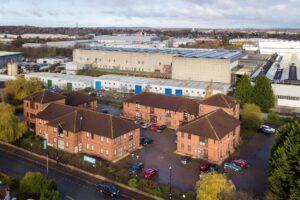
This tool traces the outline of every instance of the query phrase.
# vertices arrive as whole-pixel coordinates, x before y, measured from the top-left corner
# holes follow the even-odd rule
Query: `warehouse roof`
[[[238,126],[240,125],[240,121],[228,114],[223,110],[221,109],[217,110],[209,113],[198,118],[184,126],[178,129],[180,131],[191,134],[209,138],[216,140],[220,140],[233,130]]]
[[[22,53],[20,52],[12,52],[4,51],[0,51],[0,56],[6,56],[15,55],[19,55]]]
[[[60,94],[47,90],[43,90],[34,93],[24,98],[27,100],[29,100],[40,103],[47,103],[63,99],[66,99],[66,96]]]
[[[173,96],[168,96],[161,94],[151,93],[147,92],[143,92],[143,93],[136,95],[133,96],[124,101],[125,102],[134,103],[138,103],[142,105],[148,106],[156,108],[160,108],[173,111],[179,112],[183,112],[185,111],[193,115],[198,115],[199,113],[199,104],[197,100],[195,100],[183,97]]]
[[[143,84],[148,85],[154,85],[170,87],[176,87],[190,89],[206,89],[210,82],[189,81],[178,80],[164,79],[155,78],[137,77],[132,76],[112,75],[103,75],[98,77],[99,78],[94,80],[98,80],[116,81],[120,82],[129,83],[143,85]],[[215,83],[217,82],[213,83],[213,89],[217,91],[221,91],[226,94],[230,86],[230,84],[220,83]]]
[[[229,96],[222,94],[216,94],[212,96],[205,99],[201,101],[201,104],[209,105],[214,106],[226,108],[231,108],[235,106],[236,104],[236,100],[233,98]]]
[[[64,105],[55,104],[51,104],[36,116],[37,117],[48,121],[48,125],[56,127],[60,126],[64,130],[71,131],[75,133],[80,131],[84,131],[103,136],[109,138],[113,139],[118,137],[135,129],[139,128],[139,126],[130,121],[118,118],[111,115],[106,114],[85,109],[81,109]]]
[[[199,49],[171,49],[165,48],[166,49],[153,48],[135,48],[115,47],[89,47],[83,49],[88,50],[93,50],[106,51],[125,52],[129,52],[150,53],[155,53],[170,54],[174,54],[175,56],[193,58],[204,58],[223,59],[237,59],[245,55],[242,51],[234,50],[219,50]]]

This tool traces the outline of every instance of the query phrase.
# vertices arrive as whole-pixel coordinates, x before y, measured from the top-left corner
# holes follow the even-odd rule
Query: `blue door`
[[[139,94],[142,93],[142,86],[138,85],[135,85],[135,94]]]
[[[100,81],[96,81],[95,84],[95,89],[97,90],[101,90],[101,82]]]
[[[168,88],[165,88],[165,95],[172,95],[172,89]]]
[[[175,95],[178,96],[182,96],[183,92],[182,90],[178,89],[175,90]]]

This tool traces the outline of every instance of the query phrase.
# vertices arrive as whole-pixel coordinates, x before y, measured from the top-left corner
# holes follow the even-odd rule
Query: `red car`
[[[202,171],[207,171],[209,169],[210,165],[210,163],[206,162],[201,162],[199,166],[199,170]]]
[[[158,169],[150,168],[148,169],[146,169],[144,173],[144,178],[146,179],[150,179],[156,175],[159,171]]]
[[[156,131],[159,127],[160,126],[156,124],[152,124],[150,129],[154,131]]]
[[[242,159],[232,159],[227,162],[231,162],[241,167],[242,168],[246,168],[248,163],[247,162],[246,160]]]

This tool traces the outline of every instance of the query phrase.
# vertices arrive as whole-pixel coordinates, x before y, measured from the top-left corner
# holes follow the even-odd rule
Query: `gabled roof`
[[[49,90],[43,90],[34,93],[24,98],[27,100],[33,101],[39,103],[48,103],[59,100],[64,99],[66,99],[66,96],[62,95],[58,93],[53,92]]]
[[[219,93],[200,101],[200,104],[210,105],[213,106],[225,108],[231,108],[235,106],[236,104],[236,100],[233,98],[229,96]]]
[[[36,116],[40,118],[47,120],[49,125],[55,127],[61,126],[62,129],[76,133],[80,131],[84,131],[99,135],[113,139],[131,131],[135,129],[139,128],[139,126],[130,121],[123,119],[110,115],[85,109],[84,109],[63,105],[56,104],[52,103]],[[55,115],[53,112],[57,112]],[[56,117],[54,118],[54,114]]]
[[[90,96],[83,93],[77,92],[72,92],[68,93],[63,93],[64,96],[66,96],[66,105],[75,106],[81,105],[87,103],[89,103],[96,100],[96,99]]]
[[[197,100],[187,98],[183,97],[173,96],[168,96],[166,95],[147,92],[143,92],[143,93],[135,95],[124,101],[124,102],[133,103],[138,103],[141,105],[164,109],[178,112],[182,112],[185,111],[193,115],[198,115],[199,113],[199,104]]]
[[[223,110],[221,109],[217,110],[202,116],[198,118],[184,126],[178,129],[178,131],[209,138],[216,140],[220,140],[230,132],[234,130],[236,127],[240,125],[240,121],[228,114]]]

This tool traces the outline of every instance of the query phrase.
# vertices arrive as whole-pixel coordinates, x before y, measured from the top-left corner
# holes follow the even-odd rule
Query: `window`
[[[191,149],[191,146],[189,144],[188,146],[188,150],[190,153]]]
[[[104,139],[102,135],[100,140],[101,140],[102,143],[104,140]]]
[[[110,154],[109,153],[108,149],[107,151],[106,149],[106,155]]]
[[[115,156],[117,154],[117,150],[115,148],[114,153]]]
[[[89,144],[86,144],[86,149],[89,149]]]
[[[207,146],[208,144],[207,143],[208,141],[206,137],[200,137],[199,145],[200,144],[202,146]]]
[[[38,110],[38,105],[36,105],[36,109]]]
[[[40,125],[42,122],[42,120],[40,118],[39,121]]]
[[[181,143],[181,150],[184,150],[184,143]]]
[[[86,137],[88,138],[90,134],[89,132],[86,132]]]
[[[66,147],[68,147],[68,142],[66,142]]]
[[[101,147],[100,152],[102,155],[103,153],[103,149]]]
[[[124,141],[126,138],[126,134],[123,135]]]
[[[93,152],[94,148],[94,145],[92,143],[91,145],[91,149]]]
[[[29,103],[27,101],[26,106],[27,107],[29,107]]]
[[[109,143],[109,138],[106,138],[106,143]]]
[[[188,138],[190,141],[191,137],[191,134],[188,134]]]
[[[54,133],[58,132],[57,131],[57,128],[54,128]]]
[[[181,138],[184,138],[184,132],[181,132]]]

